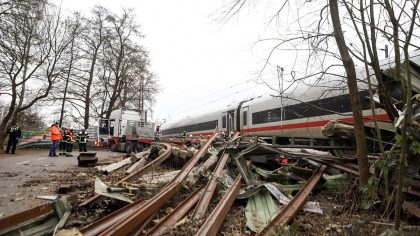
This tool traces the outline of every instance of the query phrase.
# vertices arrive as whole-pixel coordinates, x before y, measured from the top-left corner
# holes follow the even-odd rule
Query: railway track
[[[147,233],[147,235],[152,236],[158,236],[163,234],[167,231],[172,227],[180,220],[190,211],[203,195],[204,192],[205,194],[205,188],[200,188],[200,189],[196,191],[192,194],[178,206],[170,213],[157,224]]]
[[[138,170],[118,181],[116,184],[119,184],[132,181],[133,180],[137,179],[154,168],[155,167],[159,165],[169,157],[171,153],[171,145],[166,143],[160,143],[160,145],[162,145],[166,148],[165,152],[154,160],[150,162]],[[95,195],[82,203],[78,206],[82,207],[86,206],[92,203],[97,202],[103,199],[105,197],[96,193]]]
[[[275,225],[283,226],[287,225],[290,221],[297,213],[303,206],[307,198],[313,189],[319,181],[321,179],[322,175],[327,168],[327,165],[321,165],[318,169],[294,197],[277,216],[275,216],[273,220],[262,230],[257,234],[260,236],[266,235],[270,235],[272,230]]]
[[[238,175],[234,182],[219,201],[210,214],[204,219],[210,202],[213,197],[220,176],[229,158],[233,156],[232,152],[227,150],[225,144],[225,152],[220,155],[219,161],[205,187],[199,187],[167,215],[152,227],[148,226],[165,204],[178,193],[189,174],[197,163],[207,152],[215,140],[218,134],[214,134],[205,144],[163,188],[152,198],[147,200],[139,199],[88,225],[80,229],[81,233],[88,236],[93,235],[141,235],[145,232],[149,235],[162,235],[188,214],[193,222],[205,221],[194,235],[214,235],[218,233],[241,188],[242,183],[246,183],[243,173]],[[325,170],[329,167],[354,175],[358,175],[357,166],[335,162],[325,162],[325,156],[310,159],[321,164],[305,184],[283,209],[260,231],[257,235],[268,235],[273,232],[274,226],[284,226],[288,224],[303,206],[307,198],[322,176]],[[171,153],[171,144],[163,144],[166,149],[163,154],[136,172],[122,179],[117,183],[129,182],[138,178],[167,159]],[[420,208],[411,202],[405,201],[402,208],[413,215],[420,217]],[[420,180],[413,180],[407,192],[418,197],[420,193]],[[102,199],[101,195],[96,195],[79,205],[85,206]],[[299,154],[300,158],[309,158],[312,154]]]
[[[216,235],[220,228],[228,212],[240,190],[240,183],[242,179],[242,175],[238,175],[238,176],[232,185],[227,191],[209,216],[195,235],[198,236],[205,235],[207,236]]]
[[[217,136],[217,134],[214,134],[199,151],[182,169],[175,177],[171,182],[166,185],[162,190],[151,199],[143,204],[137,202],[138,206],[133,208],[136,209],[129,214],[123,211],[118,214],[111,217],[111,219],[118,217],[118,220],[110,220],[114,223],[109,227],[103,230],[98,230],[101,224],[97,224],[96,227],[92,226],[91,231],[95,231],[97,234],[95,235],[127,235],[131,233],[137,229],[143,223],[155,213],[160,207],[179,191],[182,182],[187,176],[197,162],[207,151],[211,144]]]

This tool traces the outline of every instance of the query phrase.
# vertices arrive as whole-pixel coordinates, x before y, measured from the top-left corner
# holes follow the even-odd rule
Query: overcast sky
[[[158,77],[162,90],[158,95],[154,110],[153,119],[166,119],[170,121],[207,110],[213,110],[248,97],[257,96],[268,92],[264,85],[258,85],[253,81],[262,67],[262,63],[268,54],[262,45],[253,45],[260,39],[276,32],[265,25],[266,12],[248,8],[244,9],[240,15],[225,22],[219,21],[223,15],[221,9],[230,1],[222,0],[208,0],[204,1],[190,0],[179,0],[175,1],[165,0],[119,0],[56,0],[54,4],[61,5],[64,11],[75,10],[86,12],[95,4],[99,4],[116,12],[120,12],[121,8],[134,8],[137,16],[137,21],[141,26],[141,31],[145,36],[141,43],[147,48],[150,54],[152,70]],[[278,76],[275,72],[276,65],[270,65],[264,78],[273,80]],[[282,58],[288,60],[287,55]],[[278,59],[281,66],[282,60]]]

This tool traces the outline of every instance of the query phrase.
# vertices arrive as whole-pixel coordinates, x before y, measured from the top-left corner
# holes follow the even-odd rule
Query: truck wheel
[[[112,143],[110,146],[110,150],[113,152],[116,152],[117,150],[117,144],[116,143]]]
[[[125,147],[125,151],[127,154],[131,154],[133,151],[133,143],[129,142],[126,142]]]

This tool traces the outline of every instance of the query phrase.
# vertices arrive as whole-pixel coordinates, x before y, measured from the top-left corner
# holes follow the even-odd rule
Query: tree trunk
[[[89,128],[89,124],[90,106],[90,97],[91,89],[93,81],[95,67],[97,59],[98,53],[99,48],[101,44],[99,44],[95,49],[93,56],[89,73],[89,77],[86,89],[86,91],[84,103],[85,107],[84,122],[84,128],[87,129]]]
[[[343,63],[344,67],[346,71],[347,82],[351,101],[354,120],[354,129],[356,141],[357,149],[357,155],[359,170],[359,180],[360,186],[366,185],[369,177],[369,165],[367,157],[367,146],[365,140],[365,136],[362,111],[360,100],[358,94],[358,89],[356,76],[356,72],[355,68],[354,63],[348,51],[348,47],[346,45],[341,26],[339,13],[337,0],[330,0],[330,12],[334,30],[334,34],[335,38]]]
[[[18,87],[17,78],[18,74],[14,75],[11,79],[12,79],[12,99],[10,104],[9,111],[6,115],[1,123],[0,127],[0,131],[4,131],[0,135],[0,147],[2,147],[5,140],[7,136],[7,131],[10,127],[12,123],[16,121],[18,114],[18,110],[22,105],[24,99],[25,87],[25,83],[28,66],[29,62],[30,42],[31,37],[24,46],[24,50],[23,61],[21,61],[23,68],[22,82],[22,86],[20,96],[17,91]],[[19,96],[19,102],[17,102]]]
[[[362,25],[365,35],[366,44],[368,49],[369,54],[372,62],[372,66],[378,83],[378,92],[380,100],[383,104],[386,111],[391,121],[394,121],[395,117],[398,117],[398,112],[391,101],[391,97],[383,81],[382,72],[380,68],[377,47],[377,42],[375,32],[376,23],[375,22],[375,17],[371,17],[370,29],[371,33],[370,34],[370,39],[372,47],[370,45],[366,25],[367,25],[365,19],[363,11],[363,0],[360,3],[360,8],[362,20]],[[374,9],[374,4],[373,0],[371,0],[369,8],[371,16],[375,16]]]
[[[404,104],[406,101],[406,89],[403,82],[401,74],[401,57],[400,53],[399,36],[399,25],[398,20],[395,15],[391,5],[389,1],[385,0],[385,8],[388,13],[390,19],[392,24],[393,30],[393,38],[395,54],[395,61],[396,65],[395,65],[397,81],[399,85],[401,92],[401,98]]]
[[[405,70],[405,75],[407,84],[406,99],[406,109],[405,111],[403,125],[401,130],[402,134],[401,151],[401,157],[399,165],[398,182],[397,193],[396,198],[395,221],[395,229],[399,230],[400,225],[401,221],[401,211],[403,200],[403,194],[402,190],[404,185],[404,181],[405,171],[408,165],[409,149],[407,128],[411,120],[412,106],[411,100],[412,94],[412,85],[410,69],[409,62],[409,46],[414,29],[415,19],[420,1],[418,0],[415,3],[413,10],[412,20],[409,31],[406,37],[406,41],[403,48],[405,63],[404,62]]]

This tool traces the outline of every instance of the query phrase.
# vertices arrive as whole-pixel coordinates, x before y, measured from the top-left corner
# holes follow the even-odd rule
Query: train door
[[[235,111],[233,110],[228,112],[228,135],[230,139],[232,136],[232,134],[236,127],[235,126]]]
[[[231,133],[234,129],[234,111],[231,111],[227,112],[223,112],[222,115],[222,130],[225,131],[228,137],[231,137]]]
[[[221,127],[221,131],[226,132],[227,132],[227,112],[222,112],[221,115],[221,119],[222,123]]]
[[[241,110],[241,126],[240,130],[242,133],[243,134],[248,134],[249,122],[250,121],[249,116],[249,107],[247,106],[248,107],[243,107]]]

